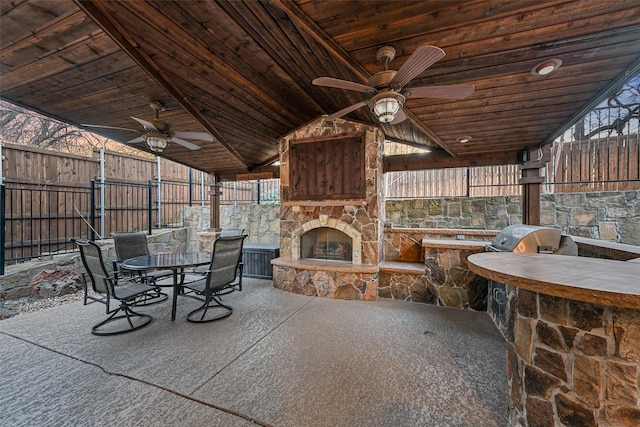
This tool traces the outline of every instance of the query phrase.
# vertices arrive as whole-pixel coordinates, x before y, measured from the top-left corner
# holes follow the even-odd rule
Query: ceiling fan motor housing
[[[368,85],[377,89],[378,90],[390,87],[391,82],[393,78],[397,72],[396,70],[384,70],[386,71],[381,71],[371,76],[369,80]]]
[[[154,119],[152,122],[158,131],[162,133],[168,133],[170,129],[170,125],[167,123],[159,121]]]

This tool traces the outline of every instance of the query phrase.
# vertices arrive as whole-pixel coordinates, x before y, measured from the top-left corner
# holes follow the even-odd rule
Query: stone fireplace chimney
[[[381,190],[382,178],[383,137],[381,131],[375,126],[341,120],[329,121],[321,118],[279,140],[281,169],[280,259],[274,260],[274,286],[297,293],[352,299],[375,299],[377,292],[377,266],[383,255],[383,237],[384,197]],[[323,237],[310,243],[303,243],[303,237],[311,232]],[[344,251],[350,251],[345,257],[338,258]]]

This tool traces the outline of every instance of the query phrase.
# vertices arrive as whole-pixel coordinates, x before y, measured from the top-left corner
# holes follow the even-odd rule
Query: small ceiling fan
[[[196,140],[208,141],[210,142],[214,140],[213,136],[205,132],[171,132],[171,125],[165,122],[159,121],[159,112],[164,110],[164,105],[158,101],[151,101],[150,106],[155,112],[155,117],[151,122],[138,118],[132,116],[131,118],[139,123],[143,126],[145,132],[143,135],[128,141],[127,144],[146,142],[151,150],[158,153],[162,152],[169,142],[175,143],[184,147],[190,150],[199,150],[201,147],[181,138],[186,138]],[[84,127],[90,127],[112,129],[140,132],[139,130],[109,126],[85,124],[80,125]]]
[[[475,88],[472,84],[454,85],[435,85],[405,88],[409,82],[446,55],[440,47],[425,45],[417,48],[414,52],[398,70],[388,70],[388,63],[395,58],[396,52],[392,46],[385,46],[379,49],[376,55],[377,60],[384,64],[384,70],[372,75],[367,85],[363,84],[329,77],[316,78],[311,82],[315,85],[357,91],[371,95],[369,100],[360,102],[347,107],[328,116],[329,120],[336,119],[364,106],[368,106],[380,122],[394,124],[404,121],[406,117],[402,110],[406,98],[438,98],[463,99],[472,94]]]

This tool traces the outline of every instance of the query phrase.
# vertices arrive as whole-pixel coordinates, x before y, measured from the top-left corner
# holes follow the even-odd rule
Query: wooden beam
[[[371,76],[364,67],[352,58],[346,50],[345,50],[328,35],[312,20],[291,0],[273,0],[273,4],[278,6],[282,11],[286,13],[299,29],[310,35],[328,51],[333,57],[337,59],[362,79],[362,81],[368,81]]]
[[[434,142],[439,146],[451,156],[455,155],[444,141],[440,137],[440,136],[427,126],[414,114],[407,108],[403,106],[403,111],[406,117],[410,120],[423,132]]]
[[[383,160],[384,164],[383,172],[436,169],[466,167],[485,166],[513,164],[518,164],[518,150],[501,152],[479,154],[465,155],[454,157],[451,156],[443,150],[433,148],[431,152],[425,153],[403,155],[385,156]]]
[[[125,29],[114,20],[110,16],[99,1],[93,0],[81,1],[75,0],[76,5],[88,15],[94,21],[152,78],[165,90],[190,114],[208,131],[212,134],[221,145],[243,166],[248,170],[249,166],[242,157],[225,139],[222,135],[193,104],[180,88],[174,84],[155,62],[143,51]]]
[[[262,180],[265,179],[273,179],[275,175],[271,172],[254,172],[250,173],[236,174],[236,181]]]
[[[426,151],[431,151],[435,148],[434,147],[411,141],[386,135],[385,134],[385,139],[386,141],[405,145],[421,149],[423,149]]]

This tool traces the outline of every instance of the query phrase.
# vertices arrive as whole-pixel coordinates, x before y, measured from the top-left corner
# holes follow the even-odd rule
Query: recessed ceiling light
[[[546,60],[538,64],[531,69],[531,74],[537,76],[544,76],[548,75],[558,69],[563,62],[559,59],[549,59],[551,60]]]
[[[461,136],[457,138],[457,142],[464,144],[469,142],[472,138],[471,136]]]

